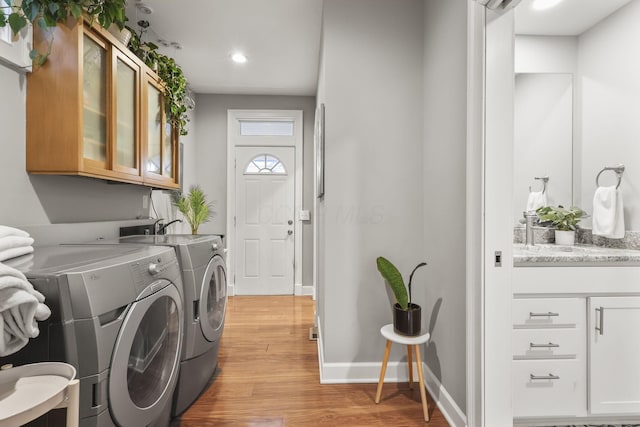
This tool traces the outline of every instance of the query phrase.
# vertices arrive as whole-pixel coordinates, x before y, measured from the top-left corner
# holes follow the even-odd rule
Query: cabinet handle
[[[600,307],[595,309],[596,312],[599,312],[599,326],[596,324],[595,330],[599,331],[599,335],[603,335],[604,315],[604,307]]]
[[[551,373],[547,375],[538,376],[533,374],[530,374],[530,379],[533,380],[556,380],[560,379],[560,377],[552,374]]]
[[[530,343],[530,348],[559,348],[560,346],[561,345],[557,344],[549,342],[550,343],[544,344],[542,344]]]
[[[558,317],[559,315],[559,313],[552,312],[540,313],[530,312],[530,317]]]

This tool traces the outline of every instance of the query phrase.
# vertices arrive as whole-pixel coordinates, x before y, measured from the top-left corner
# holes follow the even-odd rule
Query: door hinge
[[[236,216],[234,216],[234,227],[236,227]]]

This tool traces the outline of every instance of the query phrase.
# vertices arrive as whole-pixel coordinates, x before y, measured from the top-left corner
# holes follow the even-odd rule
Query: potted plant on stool
[[[545,206],[537,209],[536,213],[538,214],[541,223],[549,222],[556,227],[555,234],[555,243],[561,245],[575,245],[575,231],[579,222],[587,213],[578,207],[572,207],[567,209],[560,205],[557,207],[549,206]]]
[[[396,300],[393,309],[393,318],[394,330],[399,334],[410,336],[416,336],[420,335],[421,323],[421,306],[412,302],[412,278],[417,269],[428,264],[425,262],[419,263],[412,271],[409,278],[408,286],[406,287],[401,274],[398,270],[390,261],[383,257],[377,257],[377,268],[393,292]]]

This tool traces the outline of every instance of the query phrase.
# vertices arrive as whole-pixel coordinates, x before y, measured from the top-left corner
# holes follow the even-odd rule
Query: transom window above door
[[[266,174],[287,175],[286,169],[280,160],[275,156],[267,154],[261,154],[250,161],[246,167],[244,173],[245,175]]]
[[[240,136],[294,136],[294,122],[290,120],[239,120],[240,128]]]

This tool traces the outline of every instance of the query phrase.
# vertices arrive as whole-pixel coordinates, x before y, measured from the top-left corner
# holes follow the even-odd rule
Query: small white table
[[[14,367],[4,365],[0,371],[0,425],[10,427],[23,425],[56,408],[67,408],[66,427],[77,427],[79,423],[79,382],[75,378],[76,372],[74,367],[68,364],[59,362],[43,362]]]
[[[380,400],[383,385],[388,361],[391,349],[392,343],[402,344],[407,346],[407,355],[409,378],[409,385],[411,389],[413,384],[412,352],[412,348],[415,349],[422,405],[425,422],[429,421],[428,407],[425,388],[422,364],[420,353],[420,346],[429,340],[431,334],[427,333],[417,336],[407,336],[401,335],[395,332],[392,324],[387,324],[381,328],[380,332],[387,341],[376,394],[375,403],[378,404]]]

